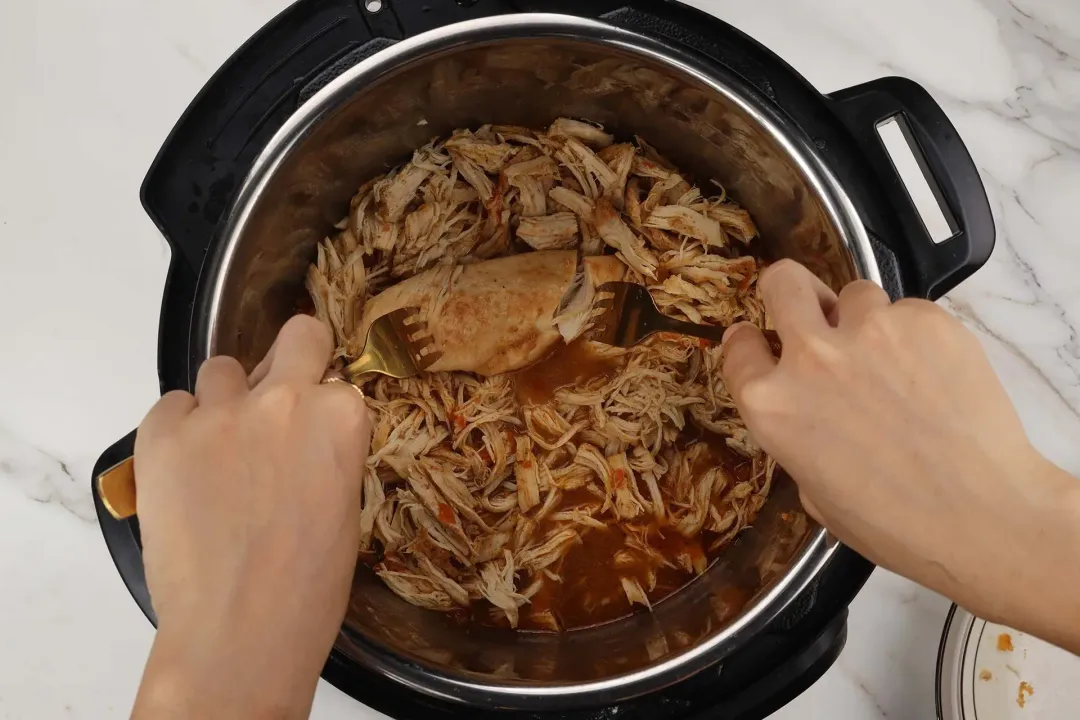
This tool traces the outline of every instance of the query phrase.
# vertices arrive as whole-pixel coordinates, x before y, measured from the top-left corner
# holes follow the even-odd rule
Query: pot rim
[[[417,35],[378,52],[348,69],[305,102],[282,126],[258,156],[240,188],[200,274],[191,360],[196,363],[215,354],[217,323],[226,281],[238,242],[272,176],[319,122],[333,114],[359,90],[404,64],[468,44],[486,44],[519,38],[558,38],[590,42],[641,56],[688,76],[720,94],[760,125],[792,160],[838,231],[858,277],[882,284],[869,237],[852,201],[802,131],[785,119],[741,79],[684,51],[631,31],[581,17],[549,13],[526,13],[462,21]],[[538,686],[484,681],[471,674],[451,676],[438,669],[410,660],[353,634],[351,638],[356,660],[408,687],[445,700],[517,708],[541,709],[590,704],[610,704],[665,687],[713,665],[761,631],[822,572],[840,543],[822,528],[816,527],[786,573],[761,594],[752,608],[715,636],[663,662],[636,671],[595,681]]]

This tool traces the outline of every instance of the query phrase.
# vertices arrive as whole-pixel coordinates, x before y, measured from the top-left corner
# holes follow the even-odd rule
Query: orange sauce
[[[447,503],[439,503],[439,508],[438,517],[439,521],[446,525],[450,525],[454,523],[456,519],[453,509]]]
[[[519,403],[523,406],[543,404],[552,399],[557,390],[599,377],[608,377],[614,374],[621,364],[621,358],[606,358],[595,353],[584,339],[578,339],[568,345],[562,343],[551,353],[532,365],[517,372],[514,377],[515,390]]]
[[[614,554],[625,546],[624,532],[617,526],[612,525],[602,530],[598,529],[590,530],[583,538],[583,543],[571,549],[564,558],[558,571],[563,583],[546,582],[552,589],[551,605],[561,625],[566,629],[580,628],[607,622],[629,614],[631,610],[621,585],[620,576],[637,569],[616,569],[613,560]]]
[[[651,603],[656,604],[680,589],[697,576],[677,565],[670,567],[657,566],[642,556],[636,565],[616,569],[614,561],[615,553],[626,548],[626,531],[614,522],[603,529],[589,529],[582,533],[582,542],[571,549],[561,561],[550,568],[562,581],[545,580],[543,587],[521,611],[519,628],[526,630],[545,630],[529,618],[532,613],[551,609],[563,630],[583,628],[609,622],[644,609],[629,604],[621,583],[622,576],[635,577],[642,585]],[[713,537],[707,530],[690,540],[648,513],[627,524],[639,527],[645,525],[649,545],[661,552],[666,559],[673,560],[685,552],[694,563],[711,563],[723,549],[710,553],[707,549]],[[684,447],[695,442],[706,442],[709,452],[703,455],[693,470],[696,476],[719,464],[729,478],[728,489],[751,478],[752,463],[727,446],[724,438],[705,431],[688,429],[678,441]],[[718,597],[725,618],[735,616],[750,598],[736,586],[729,586]],[[602,501],[584,488],[564,493],[559,509]],[[472,613],[473,620],[485,624],[502,624],[502,619],[492,616],[488,603],[479,603],[485,610]],[[656,574],[656,586],[648,591],[647,578],[650,570]],[[540,537],[551,529],[551,524],[544,521],[536,532]],[[616,473],[612,480],[616,485],[627,480]]]
[[[525,630],[546,630],[530,618],[531,614],[551,609],[563,630],[580,629],[616,620],[645,608],[630,605],[620,581],[623,576],[636,578],[654,605],[675,593],[697,576],[677,566],[671,567],[658,566],[642,556],[634,566],[615,568],[614,557],[617,552],[626,548],[626,534],[620,525],[610,525],[603,529],[591,529],[583,535],[582,543],[572,548],[561,561],[550,568],[561,580],[546,579],[541,589],[521,611],[519,628]],[[701,537],[687,539],[674,530],[650,519],[648,525],[648,543],[671,561],[686,551],[693,561],[711,562]],[[723,606],[725,619],[738,613],[750,597],[733,585],[722,590],[718,600]],[[486,606],[484,611],[472,614],[473,620],[485,624],[501,624],[502,619],[491,615],[487,603],[479,603]],[[650,570],[655,573],[656,583],[652,590],[648,589],[647,578]]]
[[[1018,706],[1021,708],[1025,707],[1027,700],[1027,696],[1033,695],[1035,691],[1032,685],[1025,681],[1021,681],[1018,688],[1018,693],[1016,701]]]
[[[613,523],[604,528],[583,528],[581,543],[572,547],[562,560],[548,569],[560,579],[545,578],[542,587],[521,610],[518,629],[550,632],[548,627],[532,619],[532,615],[552,610],[562,630],[580,629],[613,621],[645,609],[640,606],[631,606],[622,587],[621,576],[634,577],[639,581],[653,606],[676,592],[697,576],[674,563],[669,567],[658,566],[642,556],[634,566],[615,568],[614,555],[625,548],[627,533],[621,525]],[[671,562],[686,551],[693,562],[711,564],[724,548],[711,552],[707,549],[714,535],[706,530],[694,538],[685,538],[665,522],[658,522],[648,513],[626,524],[638,528],[645,527],[649,544]],[[728,447],[723,437],[690,428],[677,440],[682,448],[695,442],[705,442],[709,450],[693,469],[695,476],[719,464],[729,477],[728,490],[737,483],[751,479],[752,463]],[[449,613],[457,622],[509,628],[506,617],[485,600],[479,600],[464,608]],[[736,616],[751,597],[734,583],[721,589],[714,597],[714,607],[721,621]],[[558,510],[602,502],[600,498],[583,488],[564,492]],[[449,505],[440,502],[439,520],[452,523],[456,514]],[[537,528],[535,537],[542,537],[555,527],[553,521],[545,520]],[[384,561],[393,569],[406,569],[396,556],[390,555]],[[366,564],[376,564],[381,552],[360,558]],[[534,578],[519,576],[518,590],[528,586]],[[648,573],[655,572],[656,586],[648,591]],[[485,521],[495,523],[499,516],[482,511]],[[718,502],[723,510],[724,501],[722,497]]]
[[[696,576],[677,565],[665,568],[642,556],[634,566],[615,568],[614,555],[627,547],[624,527],[613,523],[604,528],[582,528],[582,542],[570,549],[563,559],[548,569],[560,579],[545,578],[540,590],[521,608],[518,628],[524,630],[551,631],[531,617],[550,609],[563,630],[579,629],[617,620],[645,608],[630,605],[620,580],[625,576],[636,578],[654,605],[682,588]],[[587,342],[581,339],[568,345],[563,344],[539,362],[514,374],[515,395],[522,406],[541,404],[550,401],[559,389],[615,374],[622,362],[621,358],[605,358],[592,351]],[[693,469],[694,476],[721,465],[729,479],[728,488],[751,477],[752,463],[730,448],[723,437],[690,426],[676,441],[681,448],[700,441],[708,447]],[[708,552],[712,534],[706,531],[689,540],[664,523],[659,523],[648,513],[629,524],[645,527],[649,544],[670,561],[687,552],[694,564],[711,563],[720,551]],[[508,620],[487,601],[481,600],[451,614],[457,621],[509,628]],[[715,597],[724,618],[737,615],[749,597],[733,585]],[[597,496],[583,488],[564,493],[558,510],[603,501]],[[439,504],[439,521],[450,524],[457,516],[448,504]],[[618,469],[611,478],[616,487],[626,483],[625,471]],[[535,533],[540,538],[554,527],[551,521],[541,522]],[[519,577],[519,590],[529,585],[534,578]],[[655,574],[656,585],[648,591],[649,571]],[[463,424],[455,414],[450,419],[458,430]],[[485,520],[495,522],[497,517],[484,512]]]

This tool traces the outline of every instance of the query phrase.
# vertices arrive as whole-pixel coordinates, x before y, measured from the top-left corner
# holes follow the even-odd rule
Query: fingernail
[[[737,331],[746,326],[753,326],[752,323],[745,321],[741,321],[727,328],[722,337],[721,344],[721,349]]]

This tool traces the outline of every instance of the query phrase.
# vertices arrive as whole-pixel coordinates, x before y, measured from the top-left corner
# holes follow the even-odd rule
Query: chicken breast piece
[[[463,370],[493,376],[526,367],[552,351],[561,339],[568,343],[583,333],[599,284],[626,278],[627,268],[616,256],[589,256],[578,261],[575,251],[537,251],[463,266],[434,268],[397,284],[371,299],[365,306],[362,320],[349,343],[349,354],[354,357],[362,351],[369,327],[376,318],[403,307],[420,307],[432,338],[434,350],[443,353],[429,371]]]
[[[521,254],[468,265],[434,268],[399,283],[371,299],[365,306],[362,321],[350,344],[350,352],[354,357],[361,352],[370,325],[377,318],[399,308],[416,306],[421,309],[436,350],[443,355],[430,367],[430,371],[462,370],[491,375],[508,372],[531,364],[549,352],[561,338],[553,319],[576,273],[577,259],[574,251],[551,251]]]

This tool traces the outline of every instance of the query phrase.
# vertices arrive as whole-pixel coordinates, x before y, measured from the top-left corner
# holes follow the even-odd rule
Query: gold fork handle
[[[665,326],[661,330],[665,332],[672,332],[712,341],[716,343],[720,343],[727,328],[723,326],[713,326],[693,323],[668,317],[665,317]]]
[[[383,372],[383,363],[381,359],[366,348],[361,355],[353,362],[344,368],[341,372],[344,379],[352,383],[362,376],[374,372]]]
[[[728,326],[713,326],[694,323],[671,318],[665,316],[665,326],[662,330],[668,332],[673,332],[700,338],[720,343]],[[778,335],[775,330],[768,329],[762,331],[775,356],[779,357],[781,353],[781,343]]]

